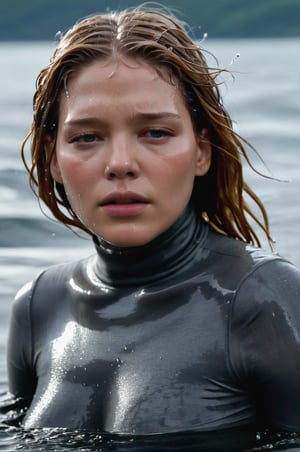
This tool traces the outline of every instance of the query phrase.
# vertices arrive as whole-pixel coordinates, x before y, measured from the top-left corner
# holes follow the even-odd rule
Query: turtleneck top
[[[23,421],[25,427],[63,427],[71,429],[97,430],[115,433],[146,434],[185,431],[199,432],[247,426],[300,432],[300,271],[280,257],[214,232],[189,207],[171,228],[146,245],[132,248],[117,248],[95,237],[96,254],[78,261],[51,267],[41,273],[35,281],[26,285],[17,295],[12,309],[8,351],[9,392],[23,399],[28,409]]]

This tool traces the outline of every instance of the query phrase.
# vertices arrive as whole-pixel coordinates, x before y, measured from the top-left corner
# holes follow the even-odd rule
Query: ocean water
[[[237,131],[254,145],[264,160],[266,166],[253,154],[253,161],[258,169],[274,179],[266,179],[245,168],[246,179],[264,202],[269,213],[272,234],[276,242],[276,250],[300,267],[300,78],[300,39],[270,40],[227,40],[217,41],[208,39],[203,45],[217,57],[220,65],[234,72],[234,78],[228,74],[223,75],[224,84],[222,88],[225,105],[231,114]],[[34,90],[35,79],[40,69],[48,63],[54,44],[47,43],[0,43],[0,199],[0,407],[5,399],[7,380],[5,358],[8,322],[10,305],[16,291],[42,269],[54,263],[75,259],[91,254],[94,250],[88,239],[79,237],[44,216],[28,186],[27,176],[23,168],[19,154],[20,144],[31,122],[31,101]],[[29,435],[16,429],[0,427],[0,451],[25,450],[79,450],[83,451],[96,450],[152,450],[244,450],[237,435],[234,441],[230,439],[227,447],[226,433],[220,433],[216,443],[209,437],[183,439],[148,439],[143,445],[135,438],[106,438],[100,435],[86,435],[78,432],[44,431]],[[263,446],[257,441],[257,451],[268,448],[287,451],[296,448],[300,451],[300,441],[293,438],[277,438]],[[190,448],[175,445],[177,440],[177,445],[191,443]]]

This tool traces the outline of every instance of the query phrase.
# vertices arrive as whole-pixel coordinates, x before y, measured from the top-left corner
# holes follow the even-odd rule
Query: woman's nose
[[[139,173],[139,166],[136,159],[136,155],[135,144],[131,141],[124,139],[120,139],[116,140],[112,140],[107,149],[107,160],[105,170],[105,176],[110,179],[117,178],[136,178]]]

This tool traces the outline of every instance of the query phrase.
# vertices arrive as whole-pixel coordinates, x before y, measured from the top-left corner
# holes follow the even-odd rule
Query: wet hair
[[[189,35],[184,25],[172,15],[162,10],[139,8],[120,12],[95,15],[81,20],[63,36],[54,52],[49,65],[40,72],[36,84],[36,90],[33,101],[34,114],[32,126],[22,145],[22,157],[30,177],[30,185],[40,199],[44,201],[55,217],[67,226],[74,226],[91,233],[78,217],[70,204],[63,185],[54,181],[50,171],[50,163],[54,153],[57,129],[60,97],[66,88],[67,81],[83,67],[99,59],[108,59],[113,56],[128,57],[141,60],[156,68],[159,74],[168,74],[169,82],[179,85],[196,133],[208,127],[212,150],[212,160],[210,169],[205,176],[196,176],[190,202],[199,214],[215,229],[224,234],[252,244],[260,245],[260,241],[252,224],[259,225],[271,245],[267,213],[261,201],[244,181],[242,163],[243,158],[251,165],[246,149],[253,149],[249,143],[234,132],[231,120],[222,103],[218,79],[221,69],[209,68],[203,51]],[[25,148],[29,139],[31,148],[31,162],[27,165]],[[53,143],[52,152],[46,152],[45,139],[50,136]],[[253,204],[259,215],[254,212],[245,199],[245,194]]]

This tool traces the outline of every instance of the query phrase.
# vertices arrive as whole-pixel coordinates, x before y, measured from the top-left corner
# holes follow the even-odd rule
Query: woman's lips
[[[114,216],[133,216],[138,214],[146,208],[149,203],[144,197],[136,193],[130,192],[113,192],[106,196],[101,203],[101,206],[107,214]]]

